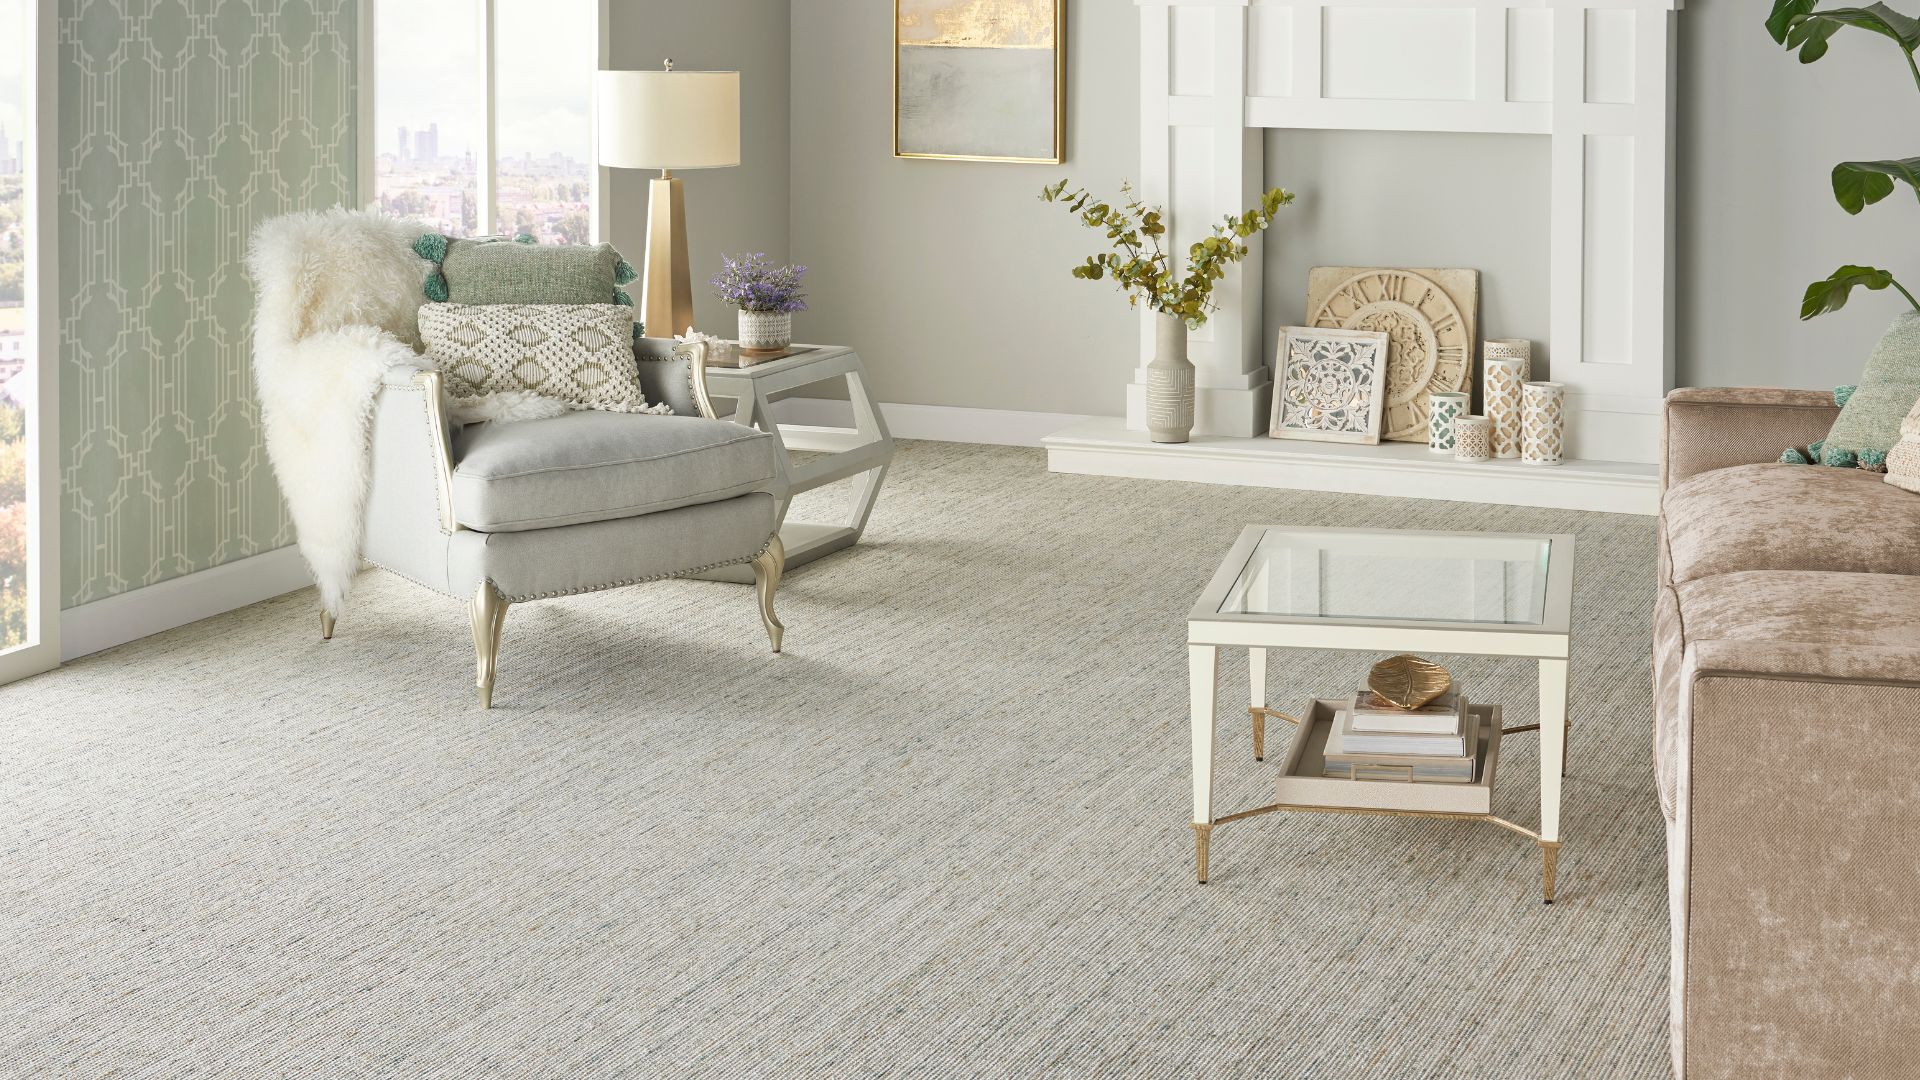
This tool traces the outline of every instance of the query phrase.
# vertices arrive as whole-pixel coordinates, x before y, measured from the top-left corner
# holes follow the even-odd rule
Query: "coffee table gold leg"
[[[1556,882],[1557,860],[1561,844],[1557,842],[1541,841],[1540,845],[1543,863],[1543,895],[1544,903],[1550,905],[1554,903]]]
[[[1209,869],[1209,850],[1210,836],[1213,825],[1195,822],[1192,826],[1195,836],[1198,884],[1208,883]]]
[[[1257,710],[1250,710],[1252,717],[1252,732],[1253,748],[1256,761],[1264,761],[1264,746],[1266,719],[1264,712]]]

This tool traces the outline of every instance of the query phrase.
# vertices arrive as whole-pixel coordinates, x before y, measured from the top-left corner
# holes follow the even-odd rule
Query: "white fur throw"
[[[314,575],[325,611],[337,615],[360,564],[371,459],[369,432],[373,405],[385,371],[394,365],[417,366],[417,310],[427,264],[410,249],[424,227],[372,211],[336,210],[285,215],[260,225],[252,239],[248,262],[258,292],[254,366],[269,459],[293,517],[299,549]]]

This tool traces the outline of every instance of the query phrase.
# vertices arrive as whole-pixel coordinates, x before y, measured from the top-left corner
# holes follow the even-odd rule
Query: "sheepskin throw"
[[[262,224],[253,236],[248,262],[257,290],[254,366],[269,459],[294,521],[299,549],[314,574],[325,610],[337,616],[360,563],[370,468],[369,430],[375,397],[389,366],[417,366],[419,280],[427,268],[411,247],[421,227],[374,211],[335,210],[285,215]]]
[[[529,391],[561,400],[573,409],[626,413],[671,412],[670,406],[650,407],[640,384],[632,343],[633,323],[631,308],[610,304],[574,305],[468,305],[435,303],[421,307],[418,318],[429,360],[447,374],[450,393],[462,398],[509,391]]]

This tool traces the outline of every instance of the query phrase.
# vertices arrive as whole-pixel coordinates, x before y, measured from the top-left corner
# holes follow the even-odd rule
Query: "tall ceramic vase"
[[[1524,371],[1529,362],[1516,358],[1496,359],[1485,361],[1483,392],[1484,411],[1490,425],[1493,454],[1494,458],[1519,458],[1521,451],[1522,389],[1524,382]]]
[[[1159,443],[1187,443],[1194,424],[1195,368],[1188,358],[1188,331],[1183,319],[1162,314],[1156,318],[1156,351],[1154,360],[1147,366],[1146,403],[1147,427],[1152,442]]]

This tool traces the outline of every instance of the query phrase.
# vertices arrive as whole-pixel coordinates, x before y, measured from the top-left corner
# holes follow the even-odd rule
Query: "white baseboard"
[[[879,409],[894,438],[981,444],[1040,447],[1045,436],[1088,419],[1081,415],[905,404],[882,403]],[[772,408],[778,421],[800,425],[821,426],[852,426],[851,404],[843,400],[797,397],[776,402]]]
[[[311,586],[312,579],[296,548],[285,547],[62,611],[61,618],[61,660],[71,660]]]

